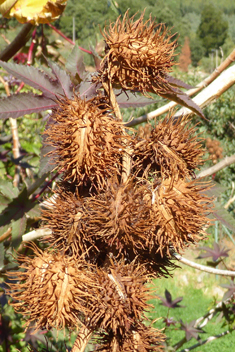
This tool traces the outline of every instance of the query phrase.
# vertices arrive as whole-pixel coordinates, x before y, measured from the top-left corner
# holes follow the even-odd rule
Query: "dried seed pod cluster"
[[[175,119],[170,115],[153,127],[147,125],[148,135],[127,130],[121,120],[113,88],[120,85],[123,89],[138,90],[144,94],[148,91],[159,93],[169,88],[165,75],[172,68],[175,44],[162,28],[157,29],[151,18],[144,23],[144,13],[137,22],[129,18],[127,12],[122,23],[120,17],[114,25],[110,25],[109,34],[105,31],[106,53],[96,79],[104,85],[104,91],[94,98],[86,99],[74,94],[73,100],[66,97],[58,99],[58,106],[51,114],[51,123],[46,131],[48,144],[53,147],[51,154],[57,170],[61,170],[62,178],[58,187],[42,212],[44,223],[52,232],[42,240],[50,246],[43,252],[33,246],[35,258],[20,259],[25,270],[19,274],[20,283],[11,284],[11,296],[20,302],[14,303],[17,310],[28,316],[28,324],[34,320],[36,328],[67,327],[75,329],[82,325],[90,333],[97,331],[99,344],[98,351],[160,351],[163,335],[158,331],[144,325],[145,312],[149,307],[147,302],[151,295],[145,284],[151,277],[169,276],[169,270],[175,267],[172,257],[173,252],[182,250],[191,243],[195,243],[204,236],[204,227],[208,222],[207,215],[212,201],[203,193],[209,186],[193,180],[195,169],[202,164],[202,153],[201,143],[196,137],[194,128],[189,127],[186,119]],[[78,338],[80,344],[87,341],[82,331]]]

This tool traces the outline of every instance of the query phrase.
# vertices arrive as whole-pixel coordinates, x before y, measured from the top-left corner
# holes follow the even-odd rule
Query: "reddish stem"
[[[36,33],[37,29],[35,28],[32,34],[32,39],[29,49],[27,59],[27,65],[30,66],[31,66],[32,63],[33,51],[36,41],[35,42]],[[16,94],[20,92],[21,91],[25,84],[26,83],[22,82],[21,83],[17,89],[15,93]]]
[[[27,64],[29,67],[32,64],[33,50],[36,42],[35,37],[36,37],[36,33],[37,29],[35,28],[32,34],[32,39],[28,53]]]
[[[56,178],[61,172],[57,172],[51,179],[51,181],[50,179],[38,194],[34,196],[33,201],[33,202],[37,200],[42,194],[49,186]]]
[[[70,43],[70,44],[75,45],[75,44],[71,39],[66,36],[58,29],[51,24],[49,22],[48,25],[50,27],[61,36]],[[89,54],[92,54],[92,52],[88,50],[83,48],[83,47],[78,46],[80,50],[81,50]]]
[[[23,82],[21,82],[19,86],[15,92],[15,94],[18,94],[24,86],[26,84]]]

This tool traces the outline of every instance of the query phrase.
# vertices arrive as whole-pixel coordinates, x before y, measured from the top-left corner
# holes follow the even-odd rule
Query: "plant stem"
[[[113,90],[111,81],[107,82],[102,82],[103,88],[105,89],[106,93],[107,94],[117,120],[123,122],[122,114],[121,114],[119,106],[117,102],[115,94]],[[127,180],[129,176],[131,168],[131,150],[128,146],[123,154],[122,167],[122,181],[124,184]],[[125,133],[125,129],[123,125],[123,133]]]
[[[7,61],[13,57],[27,42],[31,31],[34,27],[31,23],[27,23],[23,25],[22,28],[18,34],[15,38],[0,54],[0,60],[5,61]]]
[[[83,326],[80,331],[76,339],[72,349],[71,352],[84,352],[85,349],[87,344],[88,343],[90,338],[92,334],[92,331],[88,329],[84,326]]]
[[[235,277],[235,271],[224,270],[216,269],[206,266],[193,262],[185,258],[184,258],[178,254],[174,254],[173,256],[182,263],[199,270],[207,272],[211,274],[226,276]]]
[[[200,341],[196,344],[188,348],[186,348],[180,351],[181,352],[188,352],[196,348],[205,344],[214,340],[222,337],[230,333],[234,330],[235,330],[235,328],[232,328],[232,331],[230,330],[225,331],[220,334],[208,337],[208,338],[202,341]]]
[[[57,33],[71,44],[74,45],[75,45],[75,43],[58,29],[50,23],[47,23],[49,27],[50,27]],[[80,50],[81,50],[89,54],[92,54],[92,52],[88,50],[83,48],[83,47],[78,46]]]
[[[5,233],[0,236],[0,243],[4,241],[9,237],[10,237],[12,229],[11,227],[9,228],[8,229]]]
[[[211,167],[207,169],[200,172],[197,176],[197,178],[200,178],[210,176],[224,168],[234,163],[235,163],[235,154],[229,157],[227,156],[219,162]]]

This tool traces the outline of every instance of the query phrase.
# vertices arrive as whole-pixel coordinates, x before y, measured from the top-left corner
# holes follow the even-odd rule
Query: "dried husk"
[[[43,237],[43,242],[49,244],[53,248],[75,257],[87,254],[88,255],[89,250],[93,249],[93,255],[95,250],[94,245],[95,245],[94,238],[90,236],[86,228],[86,217],[84,209],[84,200],[76,191],[75,193],[68,191],[64,188],[59,188],[54,194],[51,200],[47,201],[47,207],[42,209],[42,213],[41,218],[46,222],[44,226],[45,228],[49,228],[52,232],[51,234]]]
[[[20,267],[24,271],[12,272],[8,274],[14,281],[9,284],[10,288],[8,292],[13,299],[13,305],[15,310],[27,317],[26,330],[29,326],[35,330],[42,329],[50,329],[53,327],[57,329],[62,329],[66,327],[74,329],[80,327],[85,316],[91,314],[87,307],[87,301],[90,296],[91,287],[95,292],[94,275],[84,260],[66,256],[61,253],[42,251],[33,244],[30,246],[34,251],[35,256],[33,258],[21,256],[17,259],[21,263]]]
[[[75,95],[73,99],[64,98],[58,99],[58,108],[54,109],[51,116],[51,120],[55,122],[51,123],[46,131],[48,145],[50,145],[54,148],[50,153],[53,157],[56,168],[63,171],[63,179],[76,183],[77,186],[84,185],[96,185],[99,189],[105,186],[107,178],[117,174],[121,175],[121,164],[124,151],[130,137],[125,135],[122,123],[115,121],[108,109],[107,105],[102,99],[97,97],[87,101],[82,99]]]
[[[94,295],[89,307],[92,311],[86,322],[87,326],[93,330],[100,330],[108,333],[111,331],[115,334],[124,335],[131,330],[132,326],[147,317],[143,314],[151,307],[147,302],[152,296],[148,288],[145,284],[149,281],[149,276],[144,266],[138,265],[138,263],[133,262],[126,265],[123,259],[117,263],[113,263],[105,268],[97,268],[96,273],[96,278],[98,282],[97,286],[101,288],[96,298]]]
[[[113,87],[121,87],[121,89],[139,91],[148,96],[148,91],[152,91],[158,94],[163,94],[169,91],[169,85],[166,75],[171,69],[174,64],[174,50],[176,46],[176,41],[172,40],[173,35],[169,35],[164,25],[156,25],[151,18],[144,22],[144,13],[142,13],[139,19],[135,21],[135,16],[130,18],[127,10],[122,21],[120,16],[114,24],[110,24],[109,28],[104,30],[102,34],[105,40],[106,45],[105,56],[101,63],[101,69],[99,73],[98,80],[102,82],[110,81]]]
[[[189,128],[189,121],[185,118],[180,118],[175,120],[171,113],[162,121],[156,125],[148,136],[144,138],[140,138],[137,136],[138,141],[134,140],[133,147],[134,151],[133,164],[133,171],[138,176],[146,177],[156,175],[163,178],[177,176],[180,178],[191,177],[195,177],[194,170],[198,169],[198,167],[204,163],[202,158],[204,151],[202,148],[202,142],[196,135],[196,129],[193,127]]]
[[[160,331],[150,326],[146,326],[140,322],[137,326],[133,327],[131,331],[127,332],[126,336],[115,335],[111,332],[106,335],[101,333],[98,339],[99,345],[96,349],[96,351],[108,352],[112,351],[121,352],[159,352],[163,351],[163,344],[165,340],[165,335]],[[113,348],[115,343],[115,349]]]
[[[206,234],[204,229],[210,222],[208,217],[209,211],[211,211],[212,199],[205,194],[204,192],[211,187],[210,183],[206,183],[195,180],[193,181],[187,182],[181,179],[177,180],[168,178],[164,180],[153,190],[151,199],[148,201],[152,203],[151,219],[155,228],[152,232],[146,239],[146,244],[160,252],[164,256],[164,249],[169,256],[172,250],[179,252],[191,243],[195,243],[205,238]]]
[[[87,225],[88,232],[95,235],[103,242],[105,246],[110,248],[115,255],[119,253],[128,254],[130,248],[137,254],[141,250],[145,248],[146,233],[150,230],[152,224],[145,220],[149,217],[150,209],[145,200],[146,193],[150,193],[146,186],[137,183],[130,179],[125,183],[120,183],[115,179],[110,179],[105,191],[98,194],[85,200],[86,204],[85,209],[88,220]]]

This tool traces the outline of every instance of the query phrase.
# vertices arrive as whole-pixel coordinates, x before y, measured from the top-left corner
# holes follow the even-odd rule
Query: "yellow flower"
[[[33,24],[48,23],[53,21],[57,19],[61,15],[64,10],[66,6],[67,0],[17,0],[0,0],[0,11],[2,15],[9,18],[14,16],[19,22],[24,23],[29,22]]]

